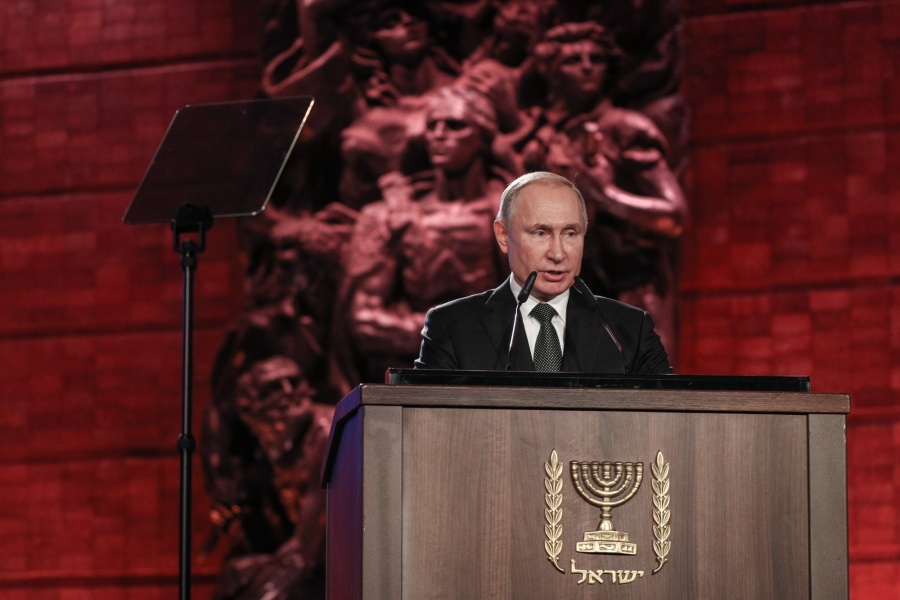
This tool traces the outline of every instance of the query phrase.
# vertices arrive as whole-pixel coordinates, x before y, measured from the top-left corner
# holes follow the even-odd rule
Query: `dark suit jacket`
[[[671,372],[667,354],[654,328],[651,316],[643,310],[600,296],[595,296],[597,307],[576,287],[572,287],[568,301],[562,371],[593,373],[638,373],[651,374]],[[426,316],[420,355],[415,362],[415,368],[477,370],[505,370],[516,301],[507,280],[498,288],[447,303],[431,309]],[[533,361],[523,327],[519,318],[510,361],[510,370],[534,371]]]

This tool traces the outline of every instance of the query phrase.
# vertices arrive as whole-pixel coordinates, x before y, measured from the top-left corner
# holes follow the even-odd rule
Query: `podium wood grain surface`
[[[844,416],[849,409],[848,396],[835,394],[365,385],[352,392],[338,407],[324,477],[329,487],[328,598],[422,600],[444,598],[537,599],[552,598],[847,599],[846,478]],[[638,546],[635,556],[579,553],[574,548],[587,532],[598,530],[600,510],[581,499],[570,482],[569,461],[644,462],[642,486],[631,500],[611,510],[615,527]],[[653,546],[654,511],[651,464],[659,452],[668,466],[668,503],[671,548],[660,571]],[[546,550],[546,464],[554,450],[563,464],[561,550],[555,567]]]

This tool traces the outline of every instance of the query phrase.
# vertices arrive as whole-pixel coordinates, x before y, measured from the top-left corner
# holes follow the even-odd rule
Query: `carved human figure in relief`
[[[484,60],[492,60],[507,67],[519,67],[528,60],[532,53],[534,45],[540,37],[554,12],[554,2],[550,0],[493,0],[493,16],[489,34],[467,60],[474,63]]]
[[[517,138],[521,136],[524,122],[521,115],[520,96],[521,76],[530,63],[533,50],[553,12],[552,3],[545,0],[494,0],[494,12],[490,33],[466,60],[458,85],[471,88],[488,97],[497,109],[499,130],[505,145],[512,146]],[[521,173],[521,165],[517,164],[514,170]]]
[[[269,96],[312,95],[317,100],[307,125],[307,134],[326,138],[303,155],[326,170],[335,165],[342,167],[336,189],[316,191],[337,196],[343,204],[355,209],[380,198],[376,183],[379,176],[397,169],[406,160],[414,160],[424,153],[422,148],[409,148],[410,140],[419,139],[424,129],[422,111],[428,94],[454,81],[460,70],[459,64],[433,39],[434,16],[428,5],[418,0],[297,0],[300,34],[292,46],[268,62],[263,79],[263,91]],[[419,161],[418,168],[424,167],[426,161]]]
[[[434,42],[426,4],[416,0],[296,0],[297,38],[291,46],[268,61],[263,78],[263,91],[269,96],[312,95],[323,100],[317,111],[333,116],[337,111],[330,106],[337,103],[343,113],[349,108],[356,117],[368,107],[393,105],[402,96],[419,95],[449,82],[458,69],[455,61]]]
[[[341,205],[331,204],[318,211],[289,213],[270,207],[262,216],[242,222],[254,250],[248,257],[247,310],[227,334],[217,356],[212,375],[212,398],[204,413],[201,451],[208,492],[213,500],[211,518],[214,528],[201,552],[207,555],[223,537],[231,545],[216,600],[243,600],[296,597],[297,590],[304,590],[303,598],[323,598],[323,593],[304,593],[322,588],[321,562],[312,563],[313,545],[324,509],[317,477],[330,423],[331,405],[341,397],[328,386],[326,352],[339,267],[339,255],[356,215]],[[272,595],[265,587],[270,579],[281,595]]]
[[[421,141],[424,130],[424,110],[429,95],[435,90],[452,83],[459,73],[459,65],[435,42],[430,30],[429,15],[420,1],[391,0],[379,4],[374,3],[364,12],[368,17],[364,26],[368,28],[361,43],[356,46],[353,58],[354,77],[361,83],[366,107],[348,127],[341,132],[341,158],[343,166],[340,188],[341,200],[357,208],[382,197],[377,182],[382,175],[403,169],[412,170],[424,168],[428,162],[421,159],[425,154]]]
[[[223,489],[230,485],[237,488],[229,498],[218,498],[211,516],[213,523],[232,540],[232,553],[224,562],[217,599],[244,600],[306,598],[321,598],[324,590],[325,493],[319,484],[319,471],[326,447],[334,407],[312,402],[312,390],[305,383],[302,371],[295,362],[284,356],[274,356],[253,364],[238,380],[234,407],[246,436],[241,442],[205,459],[212,464],[233,463],[241,476],[212,489]]]
[[[425,140],[431,169],[407,176],[395,172],[381,180],[385,198],[364,208],[356,224],[347,259],[347,284],[343,294],[348,307],[348,331],[342,346],[354,356],[337,355],[343,365],[360,364],[361,373],[344,372],[344,380],[348,386],[383,374],[385,367],[407,364],[417,355],[425,311],[434,304],[492,286],[503,274],[502,262],[492,249],[493,223],[498,198],[508,174],[491,148],[498,127],[494,106],[476,91],[460,87],[450,87],[441,90],[427,103]]]
[[[652,312],[663,341],[671,344],[674,333],[674,304],[673,241],[680,236],[686,211],[685,198],[676,177],[666,162],[666,141],[655,125],[641,113],[613,106],[606,94],[616,67],[617,49],[603,27],[593,22],[565,23],[549,30],[536,48],[536,69],[543,78],[547,91],[544,103],[535,115],[534,134],[523,150],[523,162],[528,170],[544,168],[573,178],[586,198],[592,227],[586,239],[584,279],[605,294]]]

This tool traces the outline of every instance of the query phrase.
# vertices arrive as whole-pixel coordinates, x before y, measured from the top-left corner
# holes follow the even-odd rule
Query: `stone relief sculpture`
[[[232,540],[232,554],[223,562],[221,583],[215,598],[291,598],[324,597],[325,493],[318,482],[330,428],[333,406],[313,401],[314,391],[306,382],[299,365],[285,356],[273,356],[254,363],[237,379],[234,402],[228,407],[236,419],[233,423],[214,420],[207,422],[207,435],[219,435],[218,427],[226,426],[225,436],[231,441],[205,454],[207,473],[216,473],[219,501],[210,512],[213,523]]]
[[[334,329],[345,333],[334,340],[334,373],[340,373],[340,387],[347,390],[360,381],[380,379],[387,367],[406,363],[408,356],[417,351],[426,310],[438,303],[475,292],[499,278],[503,268],[492,248],[493,220],[498,208],[499,195],[509,175],[493,146],[498,129],[496,112],[491,102],[475,90],[463,87],[443,87],[426,101],[424,141],[430,168],[407,175],[400,172],[387,173],[378,180],[384,198],[363,207],[344,255],[345,280],[338,306],[345,318]]]
[[[687,119],[679,89],[681,74],[681,6],[676,0],[597,2],[583,0],[265,0],[261,19],[262,93],[268,97],[311,95],[317,102],[271,205],[259,218],[242,221],[240,236],[247,258],[246,309],[222,342],[213,371],[213,399],[205,417],[202,451],[208,490],[214,500],[210,549],[218,539],[230,544],[217,599],[322,598],[324,511],[313,465],[323,454],[331,406],[360,381],[382,381],[386,366],[412,366],[426,309],[437,303],[491,287],[508,274],[492,243],[492,224],[503,185],[526,170],[549,169],[574,179],[588,200],[591,226],[586,245],[583,277],[595,291],[650,310],[671,354],[675,353],[675,291],[679,238],[688,208],[678,179],[683,167]]]
[[[547,31],[535,49],[535,68],[548,92],[534,115],[534,132],[523,148],[525,170],[545,169],[563,174],[578,184],[588,204],[589,224],[582,278],[595,290],[652,312],[664,343],[670,342],[674,325],[674,276],[669,242],[679,237],[687,207],[682,190],[666,159],[668,143],[650,118],[637,111],[613,106],[609,92],[620,54],[604,26],[591,22],[564,23]]]

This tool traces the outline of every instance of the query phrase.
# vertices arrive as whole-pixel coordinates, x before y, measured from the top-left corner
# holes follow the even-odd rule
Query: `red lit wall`
[[[179,460],[175,445],[180,428],[181,382],[181,270],[167,226],[124,226],[121,218],[175,110],[185,104],[254,97],[260,70],[256,53],[257,3],[219,0],[70,0],[66,2],[5,1],[0,4],[0,540],[0,596],[6,600],[118,599],[167,600],[177,596]],[[207,399],[208,372],[226,323],[240,310],[242,277],[232,222],[214,226],[197,274],[195,353],[196,423]],[[207,533],[207,508],[196,460],[195,551]],[[216,559],[196,565],[195,598],[209,598],[218,566]]]
[[[680,371],[691,373],[810,375],[814,391],[851,393],[852,412],[847,422],[851,599],[900,598],[900,218],[900,1],[807,4],[798,2],[688,2],[686,95],[692,111],[692,165],[688,180],[692,219],[687,229],[682,261],[680,341]]]

